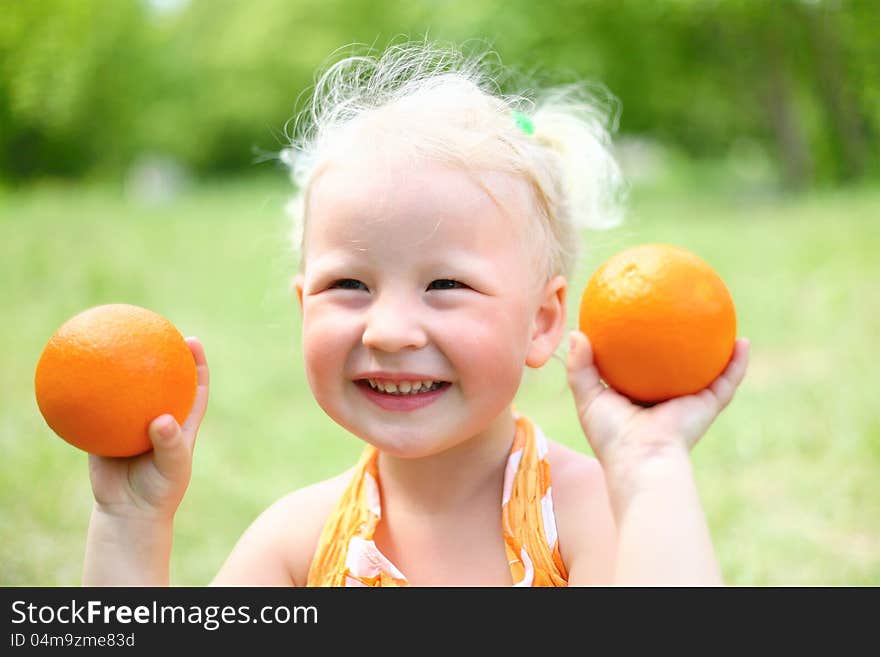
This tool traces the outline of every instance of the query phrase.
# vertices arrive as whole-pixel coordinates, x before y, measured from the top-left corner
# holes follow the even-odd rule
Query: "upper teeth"
[[[417,381],[411,381],[385,382],[373,379],[368,379],[369,385],[374,389],[393,394],[414,394],[427,391],[431,389],[435,389],[441,383],[438,381],[427,380]]]

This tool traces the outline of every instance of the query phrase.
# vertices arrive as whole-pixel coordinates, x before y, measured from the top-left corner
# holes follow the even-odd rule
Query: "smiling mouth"
[[[434,380],[387,382],[374,379],[359,379],[354,382],[358,385],[368,387],[375,392],[395,397],[415,397],[442,389],[451,385],[450,382]]]

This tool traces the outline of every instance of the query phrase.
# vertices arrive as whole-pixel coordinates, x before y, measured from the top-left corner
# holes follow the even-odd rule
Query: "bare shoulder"
[[[609,584],[612,580],[617,541],[617,534],[606,486],[603,468],[596,458],[576,451],[553,441],[548,441],[548,458],[551,475],[553,504],[559,539],[560,550],[568,571],[570,585]]]
[[[309,567],[326,520],[336,505],[352,475],[351,469],[336,476],[299,489],[280,498],[259,515],[241,537],[212,584],[225,585],[277,586],[282,585],[305,586]]]
[[[551,468],[553,486],[555,493],[557,484],[568,485],[583,485],[589,482],[596,483],[595,479],[600,477],[604,480],[599,462],[594,457],[574,450],[552,440],[548,440],[548,458]]]
[[[323,528],[328,517],[336,506],[353,473],[351,469],[336,476],[295,491],[278,500],[271,508],[271,523],[284,528],[283,536],[288,566],[296,586],[305,586],[309,568]]]

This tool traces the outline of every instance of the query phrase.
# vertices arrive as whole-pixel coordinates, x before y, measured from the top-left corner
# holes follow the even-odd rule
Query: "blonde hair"
[[[570,275],[577,255],[580,228],[604,229],[618,224],[622,218],[622,202],[626,189],[612,152],[610,135],[616,128],[619,105],[612,95],[599,86],[579,83],[510,95],[500,93],[501,76],[509,73],[484,51],[470,56],[455,47],[409,42],[389,47],[378,56],[353,54],[328,67],[317,79],[310,105],[295,117],[290,145],[280,156],[289,167],[297,192],[287,208],[293,219],[292,240],[294,247],[302,251],[308,190],[316,172],[329,156],[365,135],[383,144],[392,143],[412,148],[414,153],[471,170],[495,170],[523,176],[533,190],[537,230],[544,236],[543,272],[548,278],[556,274]],[[518,111],[531,121],[524,126],[516,120]]]

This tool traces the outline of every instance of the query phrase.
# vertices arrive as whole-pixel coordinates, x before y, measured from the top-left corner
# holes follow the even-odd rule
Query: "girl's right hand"
[[[190,481],[194,445],[199,427],[207,407],[209,384],[209,372],[203,346],[197,338],[185,339],[195,359],[197,371],[197,392],[191,412],[180,427],[171,414],[162,415],[154,419],[149,426],[149,434],[154,449],[143,454],[127,458],[118,458],[89,455],[89,472],[97,510],[108,516],[130,519],[140,518],[152,520],[171,519],[177,510]]]

